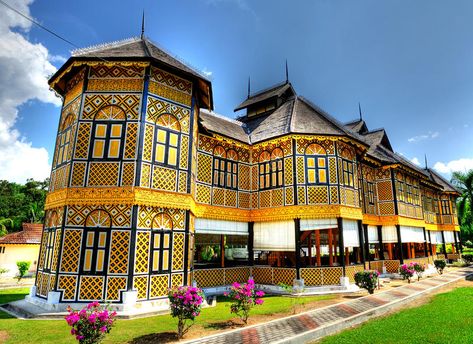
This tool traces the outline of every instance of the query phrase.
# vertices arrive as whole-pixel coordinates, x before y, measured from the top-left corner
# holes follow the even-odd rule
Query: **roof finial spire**
[[[428,165],[427,156],[425,153],[425,169],[428,169]]]
[[[362,115],[361,105],[359,101],[358,103],[359,111],[359,118],[361,122],[363,120]]]
[[[289,81],[288,65],[287,58],[285,64],[286,79],[286,83],[290,82]]]
[[[250,98],[250,75],[248,78],[248,93],[247,98]]]
[[[140,36],[142,40],[144,38],[145,26],[145,14],[143,9],[142,18],[141,32],[141,36]]]

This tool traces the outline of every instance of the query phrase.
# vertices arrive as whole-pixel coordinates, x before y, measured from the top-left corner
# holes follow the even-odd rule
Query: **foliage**
[[[29,178],[26,183],[22,185],[4,180],[0,180],[0,219],[11,219],[13,222],[3,223],[9,230],[17,231],[21,229],[21,224],[24,222],[42,222],[44,218],[44,210],[45,199],[49,184],[49,179],[42,181],[36,181]]]
[[[436,259],[438,260],[434,260],[434,265],[437,270],[438,273],[441,274],[442,274],[444,269],[446,266],[446,261],[442,259]]]
[[[200,315],[202,304],[204,299],[204,295],[201,289],[195,287],[185,286],[181,286],[170,289],[168,295],[170,301],[171,313],[172,317],[178,317],[178,339],[181,339],[193,324],[196,317]],[[186,326],[186,321],[191,319],[192,323]]]
[[[242,285],[238,282],[234,282],[229,293],[225,293],[225,296],[228,296],[233,301],[230,307],[231,308],[231,312],[239,316],[242,321],[246,324],[251,310],[255,305],[261,305],[265,301],[261,300],[265,293],[262,291],[255,291],[255,284],[253,280],[249,278],[248,282]]]
[[[409,284],[411,280],[411,279],[415,272],[414,267],[411,265],[414,263],[409,263],[411,264],[403,264],[400,268],[400,273],[403,277],[403,279],[407,279]]]
[[[417,275],[419,281],[425,270],[425,265],[423,264],[413,263],[413,267]]]
[[[473,248],[473,242],[470,240],[468,240],[464,242],[463,245],[469,248]]]
[[[469,253],[470,254],[462,254],[462,259],[467,263],[473,263],[473,254]]]
[[[214,252],[213,248],[210,246],[206,246],[203,250],[201,254],[203,260],[206,261],[211,261],[213,258],[215,253]]]
[[[469,238],[473,238],[473,207],[472,209],[473,201],[473,169],[466,172],[453,172],[451,181],[460,192],[461,196],[457,200],[458,215],[460,219],[461,223],[461,227],[462,233],[465,237]]]
[[[5,236],[8,232],[7,227],[8,224],[10,228],[13,228],[14,223],[12,219],[8,218],[0,218],[0,237],[1,237]]]
[[[470,265],[470,264],[466,262],[462,259],[459,259],[451,264],[455,267],[466,267]]]
[[[19,272],[17,279],[18,279],[18,282],[22,279],[28,270],[29,270],[31,263],[30,261],[17,261],[16,264],[18,268]]]
[[[294,314],[296,314],[297,308],[297,306],[301,306],[300,305],[304,306],[304,301],[303,297],[295,296],[294,295],[290,297],[291,301],[291,306],[293,315]],[[290,294],[295,293],[301,293],[303,292],[303,288],[297,288],[291,285],[288,285],[282,282],[281,282],[277,285],[285,291]]]
[[[10,270],[6,268],[0,268],[0,277],[4,274],[8,272]]]
[[[67,308],[69,314],[65,318],[67,324],[73,328],[69,332],[82,344],[92,344],[99,343],[104,339],[105,335],[109,333],[114,324],[116,312],[110,312],[108,306],[103,307],[96,301],[87,305],[86,307],[79,311],[74,310],[70,307]]]
[[[358,287],[366,289],[371,294],[373,294],[375,289],[378,285],[378,282],[379,272],[375,270],[374,271],[368,270],[364,270],[366,271],[357,272],[354,277],[355,278],[355,282]]]

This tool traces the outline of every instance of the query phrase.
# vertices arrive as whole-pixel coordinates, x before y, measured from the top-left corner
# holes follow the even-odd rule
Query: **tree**
[[[13,220],[9,218],[4,218],[0,219],[0,237],[1,237],[7,234],[8,232],[7,228],[7,224],[9,224],[9,227],[12,228],[13,228],[14,224],[13,225]]]
[[[471,238],[473,234],[473,207],[472,209],[473,201],[473,169],[466,172],[453,172],[451,181],[460,192],[461,196],[457,200],[458,215],[459,215],[461,227],[463,234],[467,237]]]

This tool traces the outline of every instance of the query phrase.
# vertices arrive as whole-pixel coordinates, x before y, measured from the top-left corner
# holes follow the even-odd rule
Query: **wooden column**
[[[445,240],[444,231],[441,231],[442,241],[442,246],[443,252],[445,256],[445,259],[447,259],[447,255],[446,248]]]
[[[409,259],[413,258],[411,256],[411,243],[407,242],[409,243],[406,243],[407,249],[407,258]]]
[[[317,266],[321,266],[321,259],[320,242],[320,230],[316,230],[315,232],[316,244],[316,258]]]
[[[328,237],[329,255],[329,266],[333,266],[333,240],[332,228],[328,229]]]
[[[378,232],[379,248],[379,259],[384,260],[384,249],[382,233],[382,225],[378,225],[377,228]]]
[[[248,225],[248,234],[249,232],[248,239],[248,249],[249,261],[249,265],[252,266],[254,265],[254,222],[249,222]]]
[[[403,251],[401,237],[400,225],[396,225],[397,236],[398,242],[398,253],[400,261],[400,264],[403,264],[404,260],[403,255]]]
[[[367,224],[363,224],[364,240],[364,250],[365,254],[364,255],[364,262],[369,261],[367,262],[371,261],[371,257],[369,249],[369,244],[368,226]],[[376,258],[376,253],[375,256]]]
[[[308,231],[308,250],[309,262],[309,266],[313,265],[312,264],[312,235],[311,231]]]
[[[392,251],[393,245],[392,243],[388,243],[387,245],[388,251],[388,256],[389,260],[392,260],[393,258],[393,253]]]
[[[224,235],[221,235],[221,267],[224,268],[225,266],[225,240]]]
[[[369,241],[368,240],[367,236],[366,239],[363,234],[364,234],[362,221],[360,220],[358,220],[358,224],[359,244],[359,250],[361,257],[361,259],[360,259],[363,265],[365,264],[365,242]]]
[[[339,233],[339,242],[340,258],[340,262],[342,265],[343,277],[347,276],[346,275],[345,263],[344,254],[344,247],[343,228],[343,220],[340,216],[339,218],[338,216],[337,221]]]
[[[454,242],[455,251],[457,251],[454,253],[459,252],[458,242],[457,240],[457,236],[455,231],[453,231],[454,239],[455,244]]]
[[[349,249],[347,248],[345,248],[345,266],[349,266],[350,265],[349,258]]]
[[[301,245],[300,240],[300,220],[301,219],[298,218],[294,219],[295,225],[295,248],[296,272],[296,279],[300,280],[300,265],[301,267],[300,256]]]

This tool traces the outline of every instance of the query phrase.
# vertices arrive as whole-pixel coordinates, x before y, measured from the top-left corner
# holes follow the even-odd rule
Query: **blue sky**
[[[234,118],[233,108],[246,97],[248,76],[251,76],[253,92],[284,80],[284,62],[288,59],[290,79],[297,92],[314,102],[344,123],[358,116],[358,101],[362,104],[363,115],[370,129],[385,127],[396,151],[422,163],[426,153],[430,164],[447,176],[453,170],[473,168],[473,43],[473,1],[467,1],[336,1],[261,1],[229,0],[157,1],[85,1],[75,2],[51,1],[5,0],[10,4],[25,11],[42,23],[81,47],[127,38],[140,34],[141,10],[146,12],[146,35],[196,68],[212,75],[215,111]],[[19,111],[10,117],[5,135],[0,125],[0,178],[23,179],[30,175],[38,178],[46,173],[45,150],[51,162],[59,112],[58,101],[46,94],[32,88],[22,90],[24,96],[9,105],[7,112],[14,108]],[[30,27],[11,14],[10,23],[0,28],[0,34],[6,30],[13,33],[5,45],[15,45],[19,35],[35,50],[40,45],[48,51],[43,63],[38,69],[44,80],[51,71],[47,64],[58,67],[70,56],[70,46],[36,27]],[[6,150],[21,152],[8,147],[7,139],[14,139],[28,154],[15,154],[12,159],[40,159],[41,170],[18,162],[15,174],[4,159],[2,164],[2,134]],[[31,64],[25,59],[25,50],[17,49],[6,58],[0,53],[0,68],[10,68],[12,64],[24,63],[25,74]],[[12,92],[12,81],[0,73],[0,110]],[[0,23],[7,14],[8,9],[0,6]]]

